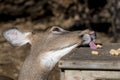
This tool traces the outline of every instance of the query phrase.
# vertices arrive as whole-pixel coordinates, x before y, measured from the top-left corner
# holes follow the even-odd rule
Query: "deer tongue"
[[[94,41],[91,41],[89,44],[90,48],[93,49],[97,49],[97,47]]]

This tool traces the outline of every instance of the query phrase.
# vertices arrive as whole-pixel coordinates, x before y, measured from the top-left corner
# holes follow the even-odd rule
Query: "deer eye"
[[[53,31],[60,32],[60,29],[58,28],[54,28]]]
[[[59,27],[55,27],[52,29],[52,33],[57,34],[61,34],[63,32],[62,29],[58,28]]]
[[[68,31],[63,29],[57,26],[53,26],[50,31],[54,34],[60,34],[65,33],[70,31]]]

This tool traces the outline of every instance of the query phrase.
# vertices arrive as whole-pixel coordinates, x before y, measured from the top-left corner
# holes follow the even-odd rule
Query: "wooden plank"
[[[116,49],[120,48],[120,43],[116,43],[118,44],[109,44],[103,45],[103,49],[97,49],[95,50],[99,52],[99,55],[92,55],[91,53],[92,49],[88,48],[79,48],[73,51],[71,54],[64,57],[59,61],[59,67],[62,68],[70,68],[77,69],[75,68],[84,69],[107,69],[116,70],[120,70],[120,56],[114,56],[109,54],[109,51],[112,49]]]
[[[64,71],[60,69],[60,80],[64,80],[65,78],[65,72]]]
[[[59,64],[60,62],[59,67],[59,68],[63,68],[72,69],[81,69],[79,70],[84,69],[89,69],[96,70],[94,69],[101,70],[120,70],[120,63],[119,63],[116,61],[112,62],[114,61],[110,62],[103,61],[105,62],[102,61],[100,62],[101,61],[96,61],[92,62],[91,60],[91,62],[89,61],[83,60],[85,61],[76,61],[70,60],[72,61],[68,60],[70,61],[63,61],[65,62],[60,61]]]
[[[112,71],[86,71],[72,70],[65,70],[65,79],[63,80],[120,80],[120,72]]]
[[[63,60],[91,60],[89,61],[96,60],[94,61],[99,60],[108,60],[108,61],[112,60],[110,61],[115,60],[120,60],[120,56],[113,56],[109,54],[109,51],[112,49],[116,49],[120,48],[120,43],[113,43],[115,44],[112,43],[110,44],[104,44],[102,49],[94,49],[94,50],[99,52],[99,55],[95,55],[97,56],[91,54],[91,51],[93,51],[93,49],[91,49],[88,47],[81,47],[74,50],[70,55],[66,55],[66,56],[61,59]]]

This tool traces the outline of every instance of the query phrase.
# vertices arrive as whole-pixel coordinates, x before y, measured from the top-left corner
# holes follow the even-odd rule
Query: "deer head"
[[[27,57],[20,72],[19,80],[42,80],[47,79],[47,77],[49,73],[53,68],[58,61],[65,55],[67,54],[73,49],[81,44],[87,44],[94,40],[94,38],[90,35],[94,33],[89,30],[79,31],[74,31],[72,32],[68,31],[56,26],[55,26],[50,29],[46,30],[48,31],[34,33],[30,32],[22,32],[15,28],[6,30],[3,33],[4,38],[11,44],[14,46],[21,46],[28,43],[31,44],[31,50],[29,56],[27,56]]]

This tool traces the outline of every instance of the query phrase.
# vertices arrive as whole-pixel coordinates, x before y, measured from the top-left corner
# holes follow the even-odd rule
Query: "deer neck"
[[[76,44],[74,44],[63,48],[51,50],[47,50],[47,48],[45,52],[44,49],[34,50],[36,48],[32,49],[31,48],[31,52],[30,54],[26,59],[24,63],[20,73],[19,80],[47,80],[47,78],[50,72],[54,67],[55,65],[61,58],[62,57],[68,53],[74,48],[78,45]]]

